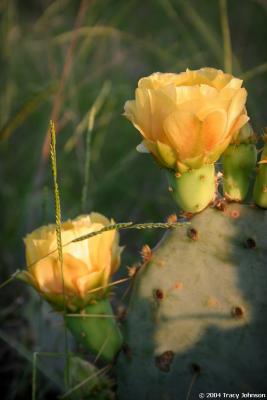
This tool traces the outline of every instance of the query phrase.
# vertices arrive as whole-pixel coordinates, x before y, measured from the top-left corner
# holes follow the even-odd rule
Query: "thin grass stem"
[[[56,221],[57,248],[61,271],[62,287],[62,292],[64,301],[63,306],[63,310],[65,316],[67,313],[66,298],[64,277],[63,268],[63,251],[62,246],[61,223],[61,208],[60,195],[58,183],[57,178],[57,169],[56,146],[56,135],[54,122],[50,121],[51,142],[50,151],[52,172],[53,176],[55,205]],[[65,364],[65,380],[66,388],[68,388],[69,382],[69,367],[68,348],[68,344],[67,329],[64,321],[64,330],[65,352],[66,361]]]
[[[227,0],[220,0],[220,11],[221,25],[223,38],[224,60],[224,68],[225,72],[232,74],[232,48],[230,31],[228,14],[227,7]]]

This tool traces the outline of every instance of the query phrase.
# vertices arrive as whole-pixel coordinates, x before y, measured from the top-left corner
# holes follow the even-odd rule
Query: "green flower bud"
[[[258,206],[263,208],[267,208],[267,134],[265,134],[263,138],[265,142],[265,144],[263,150],[261,154],[261,159],[258,163],[258,167],[254,186],[253,197],[254,201]]]
[[[252,174],[255,169],[257,158],[257,153],[255,144],[232,144],[227,148],[222,157],[223,171],[224,174],[223,187],[224,196],[230,200],[239,202],[244,200],[248,194],[250,182],[250,178]]]

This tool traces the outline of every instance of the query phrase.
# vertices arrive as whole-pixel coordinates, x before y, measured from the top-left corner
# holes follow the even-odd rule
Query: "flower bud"
[[[251,124],[248,122],[239,130],[236,132],[231,141],[231,144],[255,144],[257,141],[257,137],[252,128]]]
[[[251,176],[254,171],[256,166],[257,156],[257,152],[255,144],[245,144],[243,143],[238,145],[234,144],[229,145],[222,157],[223,171],[224,175],[223,180],[223,189],[224,195],[228,200],[241,202],[245,199],[248,193],[250,184],[250,180]]]

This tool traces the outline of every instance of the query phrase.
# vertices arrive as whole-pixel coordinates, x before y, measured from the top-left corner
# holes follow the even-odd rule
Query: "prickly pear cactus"
[[[257,208],[238,204],[228,204],[224,210],[209,208],[192,218],[191,225],[172,230],[166,234],[159,246],[153,251],[151,261],[143,265],[137,275],[127,318],[125,324],[125,345],[117,360],[118,392],[119,400],[144,399],[162,400],[199,399],[199,393],[216,392],[239,393],[243,392],[262,393],[267,392],[267,212]]]

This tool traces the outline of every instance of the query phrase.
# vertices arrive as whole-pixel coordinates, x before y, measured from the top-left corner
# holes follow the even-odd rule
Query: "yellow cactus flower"
[[[246,112],[245,105],[247,94],[246,90],[242,87],[242,80],[236,78],[219,70],[211,68],[204,68],[197,70],[184,72],[179,74],[167,73],[155,73],[139,80],[135,95],[135,100],[127,101],[125,105],[125,115],[141,133],[144,140],[137,150],[150,152],[161,166],[183,173],[189,169],[198,169],[204,165],[214,163],[228,146],[235,134],[249,119]]]
[[[19,278],[30,284],[45,298],[57,308],[62,308],[64,300],[63,289],[62,272],[64,281],[64,292],[68,309],[72,310],[86,306],[88,303],[104,296],[107,291],[107,287],[110,277],[117,269],[120,263],[120,259],[121,247],[119,247],[119,236],[117,230],[111,230],[82,241],[70,243],[73,239],[101,229],[115,221],[110,221],[102,215],[97,213],[92,213],[89,215],[80,216],[73,220],[68,220],[62,224],[63,262],[63,272],[58,257],[58,252],[53,252],[57,247],[56,226],[51,224],[37,229],[25,237],[24,241],[26,248],[26,257],[28,269],[20,273]],[[99,287],[104,288],[98,291],[93,290]]]

